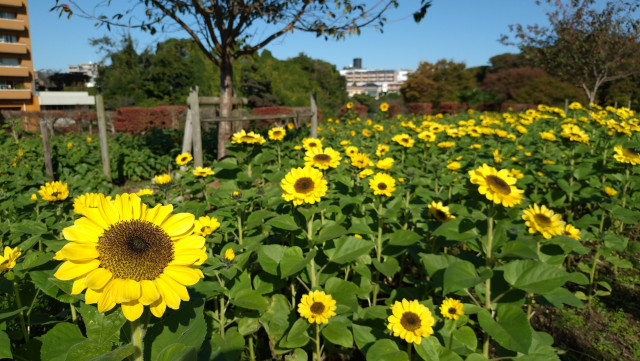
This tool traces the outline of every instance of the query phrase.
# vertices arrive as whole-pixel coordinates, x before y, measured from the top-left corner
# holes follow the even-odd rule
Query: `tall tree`
[[[502,42],[509,45],[518,45],[525,55],[550,74],[582,88],[590,102],[595,102],[599,88],[605,83],[628,77],[638,70],[640,23],[637,13],[640,7],[640,0],[608,0],[603,8],[593,0],[536,0],[538,5],[545,3],[551,6],[551,10],[546,13],[550,26],[533,25],[525,27],[519,24],[511,25],[510,30],[515,33],[515,40],[503,35]]]
[[[459,100],[457,94],[468,91],[477,85],[474,72],[467,69],[465,63],[457,63],[453,61],[441,59],[434,64],[426,62],[421,62],[415,72],[408,75],[408,79],[399,90],[406,102],[426,102],[439,103],[445,101],[454,101]]]
[[[233,63],[240,57],[254,53],[282,35],[297,30],[315,33],[319,37],[339,39],[352,34],[359,34],[362,28],[368,26],[382,27],[386,22],[385,14],[389,9],[399,5],[399,0],[380,0],[369,6],[366,1],[340,0],[329,1],[323,0],[208,0],[138,0],[146,9],[146,19],[136,25],[132,23],[134,17],[132,12],[94,16],[92,12],[86,11],[74,1],[61,4],[61,0],[55,0],[55,5],[51,10],[71,15],[74,11],[94,19],[108,27],[119,25],[130,27],[135,26],[154,32],[167,26],[165,19],[169,19],[187,32],[210,61],[220,69],[220,116],[231,116],[233,89]],[[231,134],[231,124],[223,121],[219,126],[218,158],[226,155],[225,143]],[[421,7],[414,15],[414,19],[417,23],[424,17],[431,2],[427,0],[421,0]],[[271,26],[264,31],[256,31],[254,26],[258,26],[258,21]],[[261,38],[255,34],[269,34]]]

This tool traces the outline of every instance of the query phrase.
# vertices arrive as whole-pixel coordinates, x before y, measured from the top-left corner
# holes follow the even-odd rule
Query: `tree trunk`
[[[233,59],[223,56],[221,61],[220,74],[220,117],[227,117],[231,116],[232,110],[233,86]],[[220,159],[227,155],[226,144],[231,137],[231,122],[226,121],[218,123],[218,143],[217,147],[218,151],[217,159]]]

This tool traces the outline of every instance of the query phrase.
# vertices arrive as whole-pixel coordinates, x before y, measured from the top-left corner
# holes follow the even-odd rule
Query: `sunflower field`
[[[228,145],[231,156],[215,162],[211,154],[205,156],[205,167],[194,167],[191,154],[179,152],[180,134],[166,130],[145,136],[117,134],[109,139],[114,182],[102,175],[97,136],[69,133],[52,138],[56,177],[52,182],[44,175],[41,139],[8,125],[0,138],[0,359],[57,361],[164,360],[528,360],[560,360],[565,352],[549,333],[536,329],[533,321],[552,309],[587,309],[613,291],[603,273],[626,274],[638,266],[640,206],[640,121],[631,109],[574,104],[567,111],[542,105],[526,112],[484,113],[469,111],[454,115],[401,115],[391,118],[386,103],[363,120],[348,103],[346,114],[320,123],[317,139],[309,137],[309,129],[286,124],[265,129],[249,129],[236,133]]]

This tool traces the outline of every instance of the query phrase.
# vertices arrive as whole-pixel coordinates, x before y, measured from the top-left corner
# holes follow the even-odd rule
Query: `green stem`
[[[253,341],[253,335],[250,335],[249,340],[249,357],[251,361],[255,361],[255,357]]]
[[[243,243],[243,237],[242,218],[242,214],[239,210],[237,217],[238,236],[238,241],[239,245],[242,245]]]
[[[278,170],[281,170],[281,154],[280,143],[277,143],[277,147],[278,163]]]
[[[455,330],[451,330],[450,336],[449,339],[448,350],[451,350],[452,348],[453,337],[454,333],[452,332]]]
[[[220,334],[223,339],[224,339],[225,335],[225,302],[224,297],[220,297],[219,321],[220,325]]]
[[[408,343],[407,348],[408,360],[411,361],[412,359],[412,355],[413,345],[412,343]]]
[[[379,263],[381,262],[382,254],[382,234],[383,222],[382,218],[383,204],[381,199],[379,199],[379,204],[377,212],[378,218],[378,233],[376,241],[376,257]],[[372,305],[376,305],[377,301],[377,296],[379,291],[379,287],[380,273],[376,271],[376,276],[374,284],[373,289]]]
[[[206,183],[204,179],[202,179],[203,187],[203,192],[205,200],[207,206],[207,210],[209,210],[211,208],[207,192],[207,187]]]
[[[486,263],[488,268],[491,268],[492,262],[492,254],[493,232],[493,213],[494,207],[492,202],[490,209],[490,215],[488,218],[488,229],[486,251]],[[491,313],[491,278],[488,278],[485,282],[485,309]],[[488,333],[485,333],[483,345],[483,354],[487,359],[489,356],[489,351],[490,337]]]
[[[624,208],[626,204],[626,196],[628,187],[630,183],[630,170],[629,166],[627,166],[626,171],[626,176],[622,194],[622,205],[621,203],[622,208]],[[619,230],[621,233],[624,229],[624,223],[625,222],[621,221]]]
[[[140,325],[140,320],[139,318],[134,321],[130,322],[131,330],[131,343],[134,347],[134,351],[133,355],[129,358],[133,361],[143,361],[143,340],[144,332]]]
[[[308,223],[307,224],[307,237],[309,245],[310,250],[314,248],[312,237],[313,227],[313,222],[315,214],[313,214],[309,219]],[[316,287],[317,282],[316,277],[315,260],[313,257],[310,262],[310,277],[311,287],[312,289]]]
[[[26,325],[23,311],[20,311],[19,315],[20,323],[24,338],[25,342],[29,342],[29,333],[28,333]],[[15,296],[15,300],[17,308],[20,309],[22,308],[22,303],[20,297],[19,291],[18,284],[15,280],[13,283],[13,287]]]
[[[590,274],[589,290],[588,297],[588,303],[589,309],[591,306],[591,302],[593,295],[595,287],[594,286],[595,276],[597,268],[597,263],[599,256],[599,252],[596,248],[596,252],[593,259],[593,263],[592,268]]]
[[[321,355],[321,350],[320,335],[319,324],[315,322],[315,347],[316,345],[315,359],[316,361],[320,361],[322,360]]]
[[[70,302],[70,307],[72,319],[73,324],[74,323],[76,323],[77,319],[77,313],[75,308],[73,304],[71,303]]]

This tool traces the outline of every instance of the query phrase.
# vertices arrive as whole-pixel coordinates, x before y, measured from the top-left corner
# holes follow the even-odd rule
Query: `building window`
[[[15,58],[0,58],[0,66],[19,66],[19,59]]]
[[[16,13],[10,12],[8,12],[0,11],[0,19],[15,19],[16,15]]]
[[[15,81],[0,81],[0,89],[5,89],[3,90],[12,89],[17,89],[18,87]]]
[[[18,39],[16,36],[12,35],[0,34],[0,43],[17,43]]]

